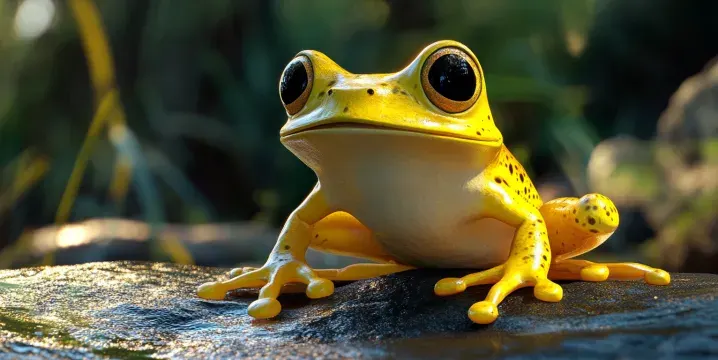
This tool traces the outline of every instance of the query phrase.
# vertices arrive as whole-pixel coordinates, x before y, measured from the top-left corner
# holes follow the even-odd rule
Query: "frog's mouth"
[[[325,130],[335,130],[339,129],[354,130],[371,130],[385,132],[408,133],[427,136],[435,136],[447,138],[452,138],[470,141],[488,145],[500,144],[501,138],[494,138],[471,136],[459,133],[437,129],[426,129],[404,126],[393,126],[376,123],[372,123],[344,121],[337,121],[318,124],[307,127],[299,127],[289,130],[279,136],[282,138],[287,138],[294,135],[311,132],[317,132]]]

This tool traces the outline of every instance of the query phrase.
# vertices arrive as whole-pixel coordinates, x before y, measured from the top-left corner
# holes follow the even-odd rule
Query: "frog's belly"
[[[454,228],[441,228],[437,226],[419,226],[416,231],[404,231],[393,233],[383,233],[379,231],[376,238],[385,249],[401,263],[422,267],[461,268],[467,268],[486,269],[502,263],[508,258],[514,229],[510,228],[504,224],[492,219],[482,219],[473,225]],[[390,231],[395,230],[396,225],[388,224],[380,224],[379,229],[386,228]]]
[[[339,168],[326,170],[333,176],[320,177],[321,188],[330,204],[334,207],[350,213],[373,232],[376,239],[386,251],[402,263],[421,267],[484,268],[503,263],[507,258],[515,229],[492,218],[476,219],[482,210],[482,197],[467,185],[471,175],[442,168],[441,164],[428,164],[421,161],[412,162],[392,161],[385,154],[382,161],[376,158],[367,163],[359,159],[345,163]]]
[[[422,267],[475,268],[484,268],[502,263],[507,259],[514,232],[513,228],[499,221],[488,218],[474,220],[476,204],[470,204],[472,200],[481,200],[468,194],[462,194],[460,184],[450,191],[419,192],[406,178],[401,182],[378,182],[368,181],[362,184],[344,182],[340,184],[322,181],[322,187],[328,199],[338,207],[351,214],[372,231],[376,240],[383,246],[386,251],[402,263]]]
[[[365,129],[332,128],[310,131],[283,139],[284,144],[317,174],[322,190],[328,203],[336,209],[348,212],[369,228],[386,251],[405,264],[426,267],[463,267],[480,268],[502,263],[508,256],[514,229],[493,219],[476,220],[485,211],[480,193],[474,184],[487,166],[495,159],[498,148],[478,145],[473,142],[444,137],[428,136],[408,132]]]

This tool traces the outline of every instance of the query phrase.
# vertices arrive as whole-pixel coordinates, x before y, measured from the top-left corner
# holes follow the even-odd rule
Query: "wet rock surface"
[[[649,286],[640,282],[613,282],[597,283],[563,282],[565,298],[559,303],[544,303],[534,299],[531,289],[523,289],[512,295],[500,306],[501,316],[493,325],[482,326],[471,323],[465,314],[469,306],[486,295],[489,286],[474,287],[457,296],[439,297],[433,295],[433,284],[442,277],[463,275],[467,270],[413,271],[337,286],[335,295],[321,300],[307,300],[303,294],[282,294],[283,311],[277,319],[259,321],[248,318],[246,307],[256,297],[256,292],[231,293],[224,301],[206,301],[195,297],[195,288],[200,283],[226,276],[226,269],[139,262],[111,262],[79,265],[0,271],[0,357],[22,355],[41,358],[149,358],[161,356],[176,358],[298,358],[317,357],[340,358],[474,358],[478,357],[523,358],[539,357],[592,359],[597,358],[669,356],[699,357],[718,354],[718,276],[705,274],[673,274],[673,283],[666,287]]]

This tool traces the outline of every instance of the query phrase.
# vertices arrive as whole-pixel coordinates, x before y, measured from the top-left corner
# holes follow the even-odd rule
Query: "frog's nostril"
[[[367,93],[370,95],[373,95],[374,94],[374,90],[370,88],[371,89],[367,89]]]
[[[327,93],[330,97],[333,93],[333,90],[331,89],[330,90],[329,89]]]

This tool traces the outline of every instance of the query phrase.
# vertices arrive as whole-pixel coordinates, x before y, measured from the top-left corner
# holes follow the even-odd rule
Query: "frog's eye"
[[[295,58],[287,65],[282,74],[279,86],[280,98],[289,115],[293,115],[297,113],[304,107],[311,92],[314,75],[311,62],[307,56],[301,55]]]
[[[424,63],[421,74],[421,81],[424,92],[430,101],[440,109],[449,113],[457,113],[469,109],[477,100],[481,91],[481,74],[474,60],[470,56],[460,49],[451,47],[438,50],[430,55]]]

